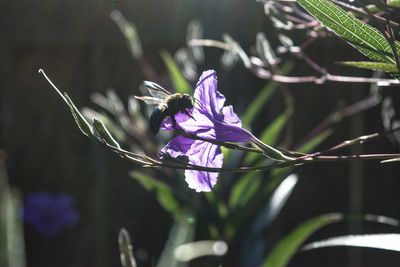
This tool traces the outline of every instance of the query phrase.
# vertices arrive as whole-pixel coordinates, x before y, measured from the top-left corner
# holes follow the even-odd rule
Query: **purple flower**
[[[79,217],[77,213],[72,206],[73,205],[73,201],[72,197],[66,194],[62,194],[50,195],[49,193],[41,192],[36,193],[32,193],[27,196],[24,203],[23,214],[25,222],[31,225],[38,232],[46,236],[55,236],[65,227],[76,225],[78,223]]]
[[[189,134],[206,140],[222,142],[246,142],[251,140],[252,136],[249,132],[242,128],[240,119],[234,112],[232,106],[224,106],[225,98],[217,89],[217,79],[215,70],[204,71],[195,88],[194,98],[201,103],[195,105],[191,113],[192,118],[184,113],[179,113],[175,115],[178,128]],[[194,139],[180,135],[175,137],[162,149],[162,153],[167,154],[173,157],[184,156],[188,157],[188,163],[206,167],[221,168],[223,163],[223,155],[219,146],[206,141]],[[194,189],[198,192],[205,191],[211,191],[217,182],[218,173],[193,170],[185,170],[185,177],[190,188]],[[166,118],[163,123],[162,128],[166,130],[174,130],[171,118]]]

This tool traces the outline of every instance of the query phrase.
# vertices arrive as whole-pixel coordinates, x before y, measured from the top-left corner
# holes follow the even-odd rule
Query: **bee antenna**
[[[199,105],[200,108],[203,108],[202,103],[200,102],[201,101],[196,98],[193,98],[195,103]]]

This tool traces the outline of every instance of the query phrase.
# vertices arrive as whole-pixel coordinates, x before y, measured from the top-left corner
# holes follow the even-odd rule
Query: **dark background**
[[[126,227],[132,235],[134,246],[139,255],[139,266],[148,266],[154,263],[164,244],[171,224],[171,218],[165,213],[152,196],[128,176],[127,171],[136,168],[83,136],[79,131],[65,105],[37,70],[43,68],[60,89],[67,92],[78,107],[88,106],[95,107],[89,100],[90,94],[96,91],[102,93],[113,87],[122,99],[138,92],[138,86],[144,78],[140,67],[130,54],[124,38],[109,16],[112,10],[119,9],[128,19],[136,24],[146,56],[162,78],[166,78],[166,70],[159,55],[161,48],[172,53],[184,45],[187,24],[195,17],[204,25],[204,38],[220,40],[223,33],[228,33],[248,51],[253,44],[257,32],[262,31],[276,41],[274,29],[264,13],[262,5],[256,1],[222,0],[147,0],[113,1],[39,0],[34,1],[1,1],[0,78],[0,144],[9,157],[7,163],[10,182],[25,195],[31,192],[64,192],[72,195],[81,218],[78,226],[63,231],[55,237],[42,236],[29,226],[25,227],[27,262],[29,267],[71,266],[84,267],[119,266],[117,235],[120,227]],[[362,193],[359,212],[383,215],[400,219],[399,200],[399,164],[382,165],[374,161],[350,163],[318,164],[297,168],[301,179],[289,201],[269,232],[268,240],[273,244],[297,224],[315,215],[330,212],[349,212],[349,197],[359,189]],[[293,120],[293,135],[295,140],[301,138],[340,103],[352,103],[367,93],[369,86],[364,84],[359,85],[328,83],[322,85],[285,85],[295,98],[295,114]],[[216,69],[219,75],[219,88],[238,113],[242,114],[256,93],[267,82],[255,77],[240,64],[229,71],[222,70],[218,62],[221,51],[209,47],[203,69]],[[338,67],[334,61],[363,58],[336,37],[315,43],[310,50],[310,56],[334,73],[339,71],[348,75],[369,75],[371,73]],[[379,106],[343,121],[335,127],[335,133],[322,147],[327,147],[345,139],[383,130]],[[297,254],[290,266],[349,266],[348,250],[344,248],[332,248]],[[394,252],[351,249],[359,253],[360,261],[350,266],[396,266],[400,259]],[[284,108],[281,102],[265,108],[253,128],[256,134]],[[397,152],[398,146],[383,138],[364,148],[364,152]],[[329,227],[315,235],[315,239],[348,233],[348,225],[344,223]],[[354,231],[363,233],[398,232],[397,228],[368,223]],[[301,75],[311,71],[299,62],[292,74]],[[398,87],[384,88],[384,93],[399,98]],[[301,34],[294,34],[294,40],[301,39]]]

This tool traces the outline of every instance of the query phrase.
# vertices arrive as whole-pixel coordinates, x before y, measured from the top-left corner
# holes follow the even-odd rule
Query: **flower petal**
[[[186,154],[190,149],[195,140],[184,137],[185,136],[178,136],[174,137],[161,151],[163,153],[167,153],[171,156],[175,158],[179,156],[186,155]]]
[[[163,153],[168,153],[171,157],[188,156],[188,163],[200,166],[217,168],[221,168],[223,163],[223,155],[219,147],[219,146],[199,140],[194,140],[181,136],[177,136],[170,141],[162,150]],[[218,172],[211,172],[192,170],[185,170],[185,179],[189,187],[196,190],[198,192],[204,192],[211,191],[217,182]]]
[[[223,163],[223,155],[219,146],[206,142],[196,140],[193,144],[188,154],[186,154],[189,158],[189,163],[201,166],[217,168],[221,168]],[[216,172],[211,172],[192,170],[185,170],[185,179],[189,187],[196,190],[198,192],[210,192],[215,185],[217,181],[218,173]]]
[[[181,129],[189,133],[194,133],[200,130],[212,127],[213,125],[212,121],[208,119],[208,117],[197,109],[193,109],[188,112],[190,113],[192,117],[189,116],[183,113],[179,113],[175,114],[175,120],[177,124],[177,129]],[[167,130],[175,130],[173,127],[172,118],[168,117],[163,121],[162,125],[162,129]]]
[[[50,195],[49,193],[41,192],[32,193],[27,196],[24,202],[23,215],[25,221],[41,234],[49,236],[53,236],[57,234],[65,227],[72,226],[78,223],[80,217],[73,207],[73,201],[72,197],[66,194]]]
[[[231,142],[246,142],[251,140],[251,133],[241,127],[241,122],[238,116],[233,111],[232,106],[224,107],[223,111],[225,112],[224,117],[225,115],[224,121],[215,120],[208,115],[200,112],[199,110],[194,109],[192,115],[195,118],[186,119],[188,116],[184,114],[178,114],[175,116],[177,123],[177,128],[181,129],[187,133],[205,139],[212,141]],[[171,128],[172,130],[172,122],[169,118],[165,120],[164,129]]]
[[[239,126],[218,122],[220,123],[215,123],[214,128],[216,134],[214,138],[216,141],[229,142],[247,142],[251,140],[252,138],[252,134]]]
[[[214,120],[210,119],[208,114],[201,113],[201,111],[194,109],[192,113],[193,118],[191,118],[185,114],[180,113],[175,115],[175,119],[177,123],[176,128],[180,129],[189,134],[195,135],[201,138],[205,138],[211,140],[215,140]],[[166,130],[173,130],[172,122],[171,118],[166,118],[163,123],[162,128]]]
[[[161,125],[163,129],[168,130],[180,129],[187,133],[209,141],[226,142],[245,142],[250,141],[253,137],[251,133],[241,127],[241,121],[231,106],[224,107],[225,97],[217,89],[217,78],[214,70],[204,71],[201,76],[195,90],[194,96],[199,103],[190,111],[191,117],[183,113],[178,113],[173,116],[176,122],[175,128],[170,117],[166,118]],[[188,163],[199,166],[221,168],[223,163],[223,155],[219,146],[203,140],[197,140],[182,136],[175,136],[162,150],[163,153],[168,153],[171,157],[187,156]],[[207,191],[211,191],[217,182],[218,173],[205,171],[191,170],[186,169],[185,174],[186,180],[190,188],[194,189],[198,192]]]
[[[223,107],[222,111],[223,117],[223,121],[224,123],[236,126],[241,127],[242,125],[241,121],[237,114],[233,111],[233,106],[229,105],[231,106],[227,106]]]
[[[224,95],[217,91],[217,83],[218,85],[216,73],[214,70],[209,70],[204,72],[203,72],[196,86],[194,97],[202,104],[197,108],[205,113],[206,113],[211,115],[216,118],[221,116],[220,111],[224,105],[225,99]]]

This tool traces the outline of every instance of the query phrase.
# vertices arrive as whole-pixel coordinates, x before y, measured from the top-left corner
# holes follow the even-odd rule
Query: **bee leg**
[[[190,117],[194,120],[196,121],[196,120],[188,111],[188,109],[187,111],[185,108],[184,113]]]
[[[177,129],[177,123],[175,117],[176,116],[171,116],[172,124],[173,128],[176,129]]]

